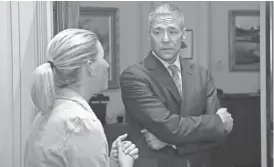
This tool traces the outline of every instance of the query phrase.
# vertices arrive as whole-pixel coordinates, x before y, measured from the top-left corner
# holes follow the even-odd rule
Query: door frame
[[[273,2],[260,2],[260,27],[261,25],[260,32],[260,54],[261,58],[260,65],[260,76],[261,98],[261,167],[273,167],[273,157],[272,159],[273,148],[271,148],[273,141],[273,132],[272,134],[273,128],[273,29]]]

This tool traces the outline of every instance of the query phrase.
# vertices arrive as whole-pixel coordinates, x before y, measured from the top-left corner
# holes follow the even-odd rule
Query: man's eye
[[[154,31],[154,33],[158,35],[159,33],[160,35],[160,31]]]
[[[170,34],[177,34],[179,32],[175,31],[170,31]]]

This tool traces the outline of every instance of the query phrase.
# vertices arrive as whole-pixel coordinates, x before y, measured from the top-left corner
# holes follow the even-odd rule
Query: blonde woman
[[[48,45],[47,52],[48,62],[43,64],[36,68],[33,74],[34,79],[31,90],[31,96],[35,105],[40,111],[34,121],[29,135],[27,139],[25,150],[25,167],[109,167],[108,145],[102,125],[90,107],[87,102],[94,94],[106,89],[108,77],[108,64],[104,59],[104,52],[101,44],[94,33],[86,30],[76,29],[68,29],[59,33],[52,39]],[[138,159],[138,150],[135,145],[128,141],[124,141],[127,135],[119,136],[116,141],[112,144],[111,158],[121,167],[132,167],[135,159]]]

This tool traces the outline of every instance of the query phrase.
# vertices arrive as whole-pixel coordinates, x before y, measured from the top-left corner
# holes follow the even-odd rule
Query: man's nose
[[[167,32],[165,32],[162,38],[162,42],[169,42],[170,40],[169,36]]]

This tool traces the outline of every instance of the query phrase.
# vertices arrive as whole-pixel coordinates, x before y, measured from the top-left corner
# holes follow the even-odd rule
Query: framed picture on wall
[[[259,10],[230,10],[229,13],[229,65],[230,71],[260,71],[260,14]]]
[[[119,88],[119,81],[120,67],[119,54],[120,56],[119,50],[120,46],[119,39],[119,9],[111,7],[91,7],[78,5],[80,4],[76,2],[55,2],[55,8],[54,12],[55,16],[54,26],[55,34],[56,34],[64,29],[71,28],[77,28],[89,30],[96,34],[104,49],[105,58],[109,65],[108,88],[113,89]]]
[[[183,40],[180,51],[180,56],[184,58],[185,59],[193,59],[193,30],[191,29],[187,29],[186,32],[186,38],[187,39]]]

